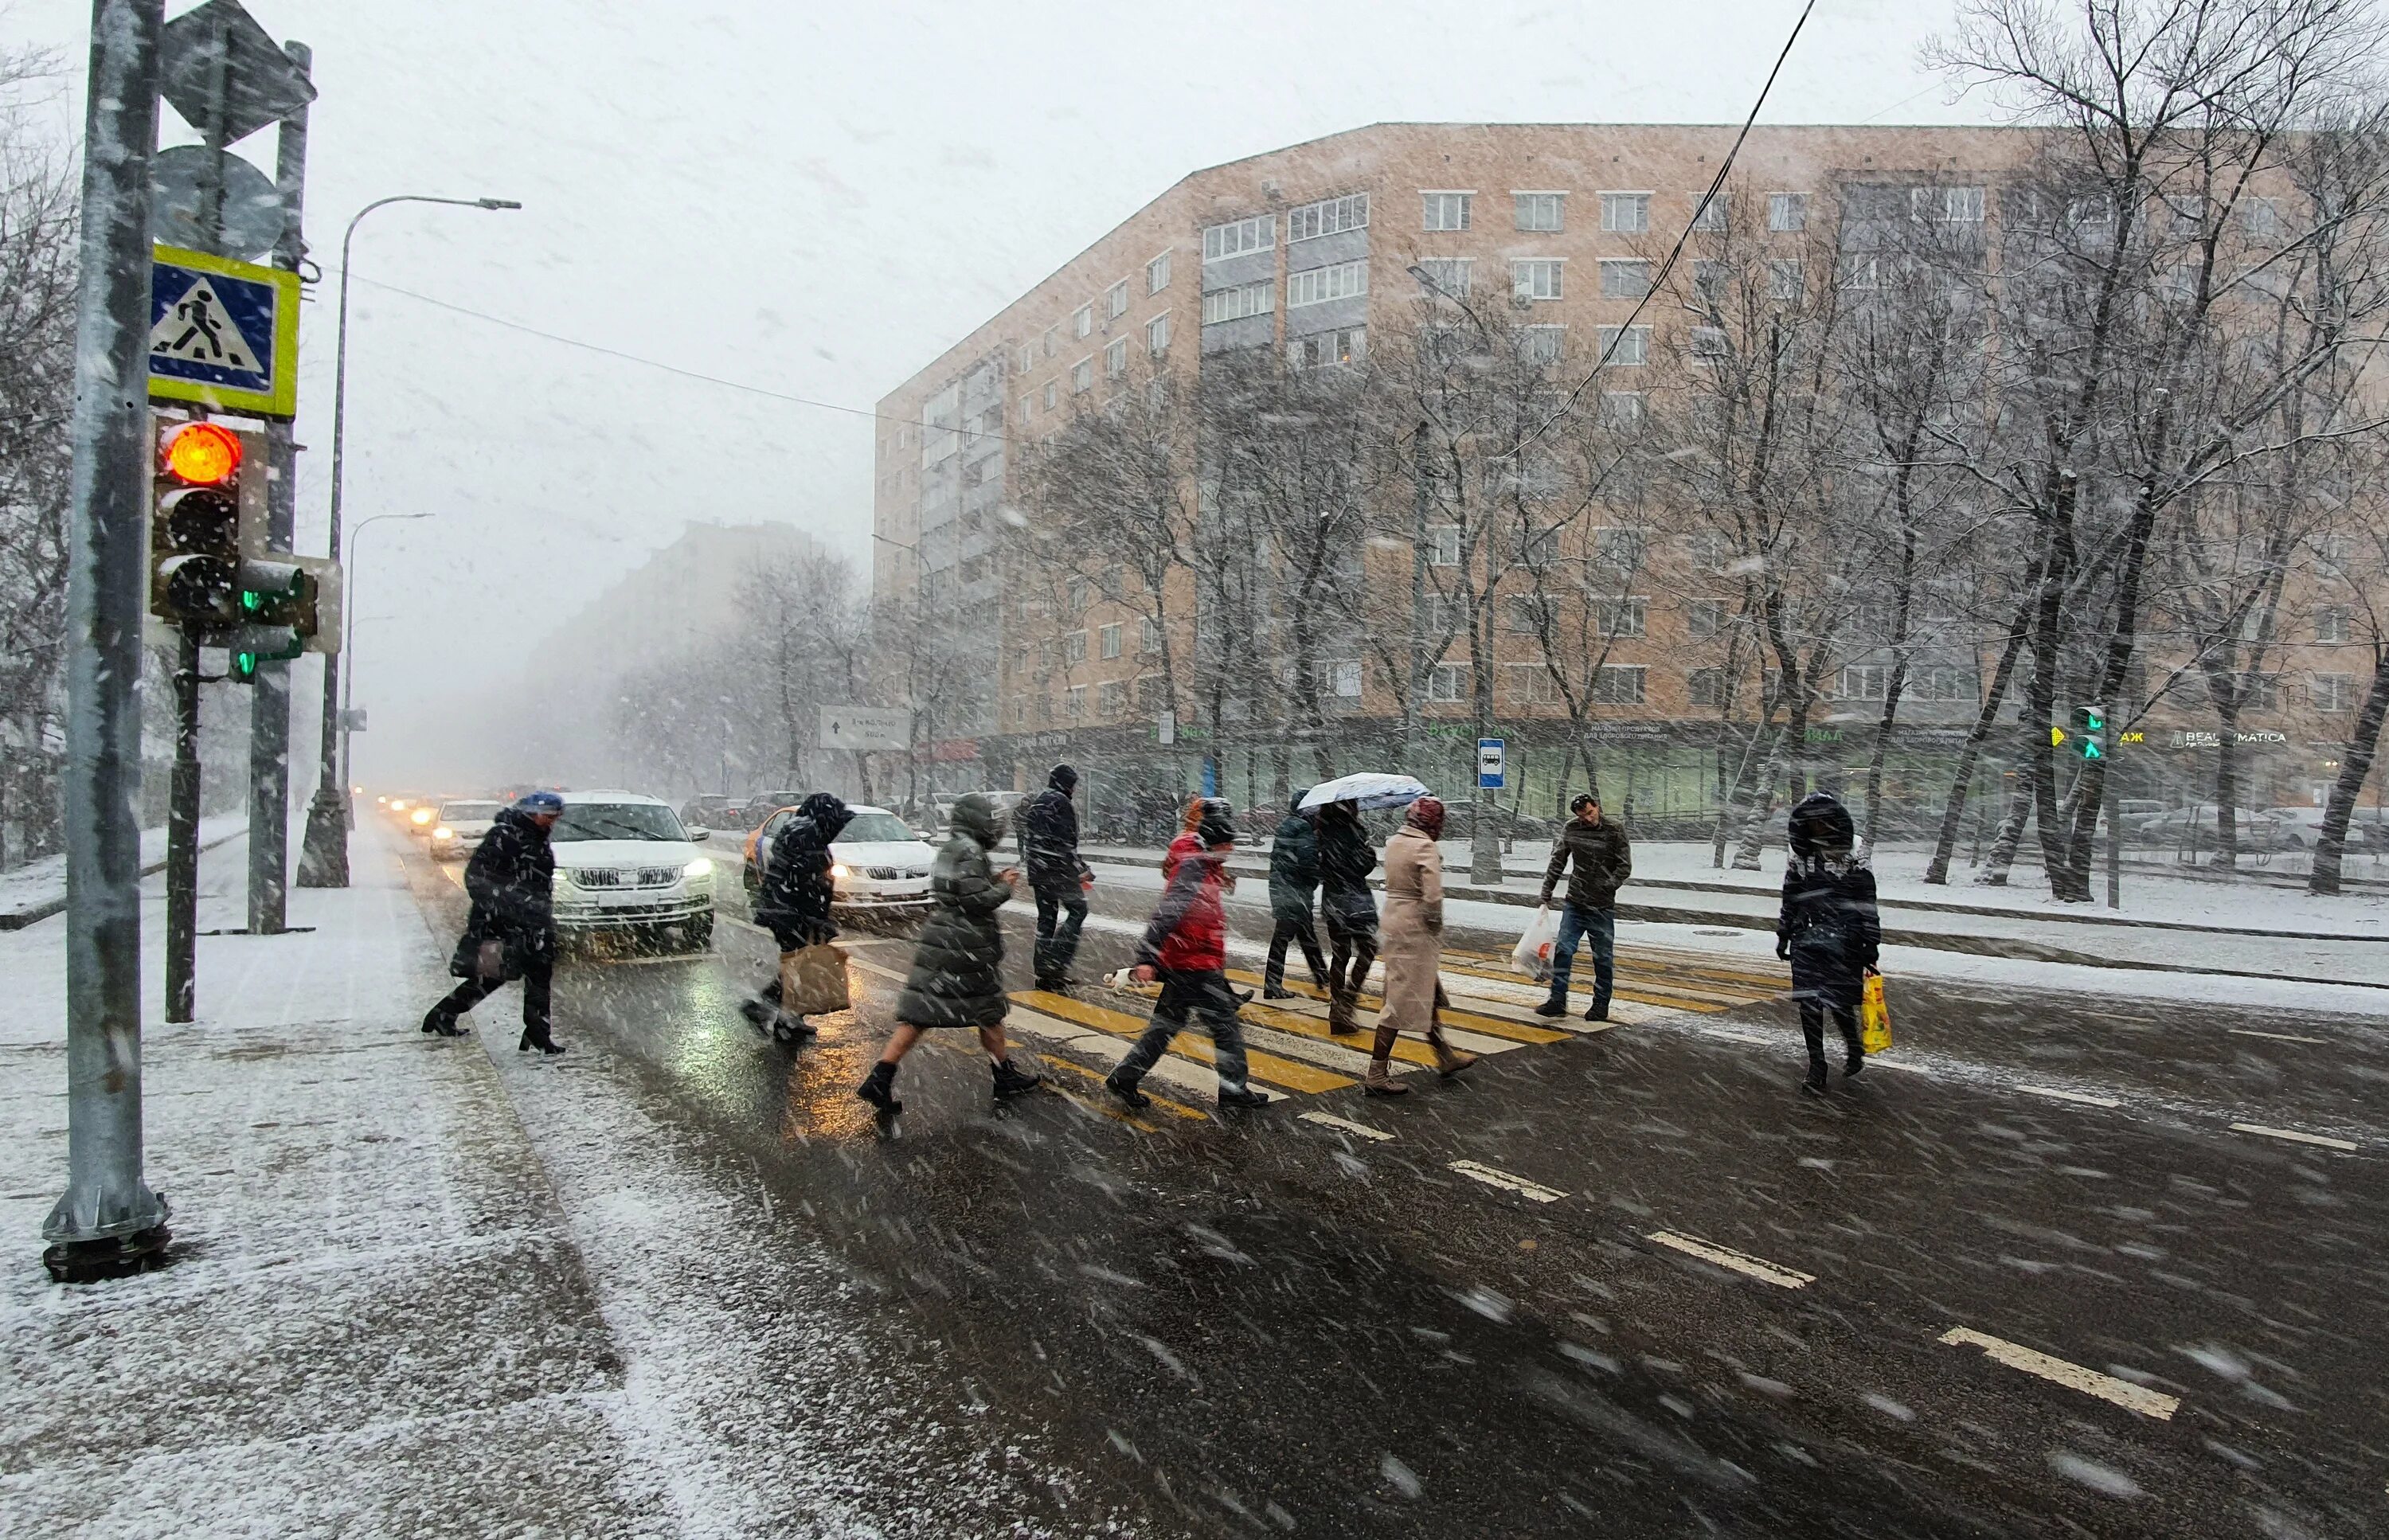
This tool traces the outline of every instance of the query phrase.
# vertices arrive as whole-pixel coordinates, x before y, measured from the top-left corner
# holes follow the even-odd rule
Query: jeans
[[[550,1031],[553,961],[543,958],[530,961],[521,975],[523,989],[523,1022],[535,1039],[544,1038]],[[465,979],[433,1009],[435,1017],[451,1024],[505,984],[502,978],[478,975]]]
[[[1283,989],[1289,944],[1298,944],[1304,958],[1315,979],[1324,986],[1328,977],[1327,965],[1316,936],[1311,917],[1307,913],[1298,919],[1286,914],[1275,917],[1264,976],[1264,990]]]
[[[1551,986],[1552,999],[1565,1001],[1571,976],[1575,956],[1580,942],[1590,939],[1594,972],[1593,1012],[1598,1015],[1607,1011],[1614,985],[1615,914],[1611,910],[1589,910],[1565,905],[1561,913],[1552,959]]]
[[[1067,888],[1038,888],[1034,895],[1037,910],[1037,936],[1033,956],[1033,971],[1037,981],[1066,979],[1078,948],[1081,929],[1090,909],[1081,890],[1075,883]]]
[[[1236,1000],[1221,970],[1188,971],[1160,969],[1162,988],[1147,1029],[1131,1047],[1114,1073],[1118,1080],[1132,1087],[1149,1072],[1193,1017],[1199,1016],[1215,1047],[1215,1068],[1221,1088],[1240,1091],[1246,1088],[1247,1063]]]

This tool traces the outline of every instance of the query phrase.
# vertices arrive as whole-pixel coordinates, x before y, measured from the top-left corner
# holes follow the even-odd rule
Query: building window
[[[1082,630],[1064,633],[1064,662],[1066,667],[1076,667],[1085,662],[1087,646],[1087,633]]]
[[[1355,326],[1330,330],[1293,339],[1288,346],[1289,363],[1297,370],[1348,364],[1366,356],[1366,333],[1364,327]]]
[[[1881,701],[1886,698],[1888,668],[1879,665],[1845,667],[1841,671],[1835,695],[1840,699],[1849,701]]]
[[[1141,619],[1140,651],[1142,655],[1158,655],[1162,649],[1162,630],[1158,622],[1150,616]]]
[[[1067,690],[1066,720],[1074,723],[1085,720],[1086,688],[1083,684],[1070,685]]]
[[[2316,609],[2314,617],[2314,640],[2319,643],[2343,644],[2348,641],[2351,622],[2351,610],[2344,606],[2325,606]]]
[[[1049,413],[1056,409],[1058,402],[1058,382],[1049,380],[1042,388],[1042,408]]]
[[[1092,309],[1091,305],[1082,305],[1074,312],[1071,324],[1073,337],[1082,338],[1088,337],[1093,328]]]
[[[1362,692],[1362,665],[1357,660],[1335,661],[1331,666],[1333,694],[1340,699],[1358,700]]]
[[[1769,294],[1772,300],[1780,302],[1793,301],[1802,298],[1805,288],[1803,261],[1798,259],[1776,259],[1769,261]]]
[[[1115,622],[1102,626],[1098,632],[1099,657],[1105,660],[1118,659],[1121,655],[1123,627],[1121,623]]]
[[[1368,287],[1368,262],[1362,260],[1288,274],[1286,280],[1286,308],[1290,310],[1339,299],[1366,295]]]
[[[1642,705],[1645,700],[1645,668],[1639,666],[1610,666],[1597,668],[1592,681],[1591,698],[1596,705]]]
[[[1429,231],[1465,231],[1471,228],[1473,194],[1467,192],[1439,191],[1423,193],[1423,229]]]
[[[1514,194],[1515,228],[1521,232],[1555,233],[1562,232],[1564,194],[1555,192],[1519,192]]]
[[[1565,327],[1562,325],[1532,325],[1518,328],[1518,358],[1522,363],[1532,364],[1554,364],[1560,362],[1563,353]]]
[[[1690,333],[1690,357],[1695,364],[1713,365],[1728,361],[1731,352],[1726,335],[1720,327],[1694,326]]]
[[[1415,264],[1424,290],[1428,295],[1454,299],[1464,299],[1471,293],[1473,259],[1428,259]]]
[[[1716,308],[1726,292],[1731,274],[1731,265],[1722,261],[1696,259],[1693,264],[1693,297],[1696,303],[1710,309]]]
[[[1437,525],[1427,528],[1430,566],[1459,566],[1461,558],[1461,530],[1458,525]]]
[[[1697,208],[1690,228],[1698,231],[1720,232],[1729,229],[1730,214],[1730,194],[1720,190],[1702,202],[1700,194],[1692,195]]]
[[[2278,203],[2272,198],[2250,197],[2244,199],[2242,204],[2243,223],[2246,233],[2253,237],[2264,238],[2278,235],[2281,225]]]
[[[1525,635],[1540,635],[1548,610],[1544,597],[1535,594],[1507,595],[1502,611],[1504,629],[1509,632]]]
[[[1126,312],[1129,303],[1129,281],[1123,278],[1106,289],[1105,307],[1107,318],[1118,318]]]
[[[1601,420],[1603,425],[1614,429],[1632,429],[1640,426],[1645,418],[1645,400],[1642,392],[1628,391],[1603,391],[1601,401]]]
[[[2313,676],[2311,696],[2314,710],[2323,712],[2344,712],[2355,709],[2354,675],[2335,673],[2318,673]]]
[[[1985,189],[1978,185],[1942,188],[1941,217],[1944,222],[1957,223],[1981,223],[1985,217]]]
[[[1646,363],[1650,326],[1637,325],[1632,327],[1603,326],[1598,328],[1598,340],[1601,358],[1611,366],[1638,366]]]
[[[1274,309],[1274,281],[1263,281],[1206,293],[1203,298],[1203,321],[1206,325],[1272,313]]]
[[[1691,600],[1687,605],[1687,634],[1693,638],[1709,638],[1719,634],[1724,630],[1726,604],[1722,599]]]
[[[1166,251],[1150,260],[1145,267],[1145,278],[1148,295],[1156,294],[1167,288],[1170,281],[1172,252]]]
[[[1287,240],[1290,245],[1295,242],[1367,226],[1369,222],[1369,201],[1367,193],[1359,193],[1322,200],[1295,209],[1288,215]]]
[[[1116,380],[1125,375],[1127,368],[1128,353],[1128,340],[1125,337],[1115,339],[1106,346],[1104,355],[1105,377]]]
[[[1419,612],[1421,634],[1437,638],[1456,632],[1466,624],[1465,606],[1455,597],[1430,591],[1422,596]]]
[[[1170,334],[1170,318],[1166,313],[1154,318],[1147,323],[1145,328],[1149,355],[1158,358],[1165,353],[1169,345]]]
[[[1637,596],[1597,602],[1594,607],[1597,634],[1610,638],[1640,638],[1645,634],[1647,599]]]
[[[1631,234],[1648,232],[1650,195],[1642,193],[1604,193],[1601,195],[1603,210],[1602,228],[1604,232]]]
[[[1547,663],[1509,664],[1513,704],[1538,706],[1558,705],[1560,701],[1558,681]]]
[[[1953,666],[1934,666],[1913,669],[1904,691],[1925,702],[1977,701],[1979,694],[1978,677],[1972,670]]]
[[[1563,298],[1562,282],[1563,260],[1515,261],[1512,264],[1514,297],[1532,300],[1556,300]]]
[[[1102,681],[1098,686],[1097,707],[1100,719],[1107,720],[1116,719],[1125,714],[1128,703],[1128,683],[1123,681]]]
[[[1808,217],[1808,194],[1796,192],[1779,192],[1769,195],[1769,229],[1772,232],[1799,232],[1805,230]]]
[[[1034,344],[1023,344],[1018,350],[1016,363],[1016,373],[1026,374],[1034,369],[1036,359]]]
[[[1204,234],[1204,261],[1208,262],[1271,248],[1274,242],[1274,216],[1262,215],[1207,227]]]
[[[1601,260],[1601,296],[1605,299],[1642,299],[1649,293],[1651,265],[1646,260]]]
[[[1687,696],[1689,704],[1695,706],[1716,707],[1724,705],[1724,670],[1715,668],[1691,669],[1687,675]]]
[[[1602,527],[1592,530],[1591,552],[1593,561],[1611,572],[1630,573],[1639,570],[1643,563],[1647,543],[1644,533],[1641,529],[1620,527]]]
[[[1092,356],[1078,362],[1072,368],[1071,380],[1074,393],[1084,393],[1092,388],[1093,382],[1093,362]]]
[[[1428,680],[1428,701],[1455,704],[1465,697],[1467,665],[1457,663],[1437,663],[1431,669]]]

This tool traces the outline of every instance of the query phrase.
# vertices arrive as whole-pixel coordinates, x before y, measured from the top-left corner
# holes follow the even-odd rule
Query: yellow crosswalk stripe
[[[1246,1006],[1240,1014],[1249,1021],[1363,1053],[1369,1052],[1374,1036],[1367,1031],[1337,1037],[1330,1033],[1324,1022],[1308,1015],[1256,1005]],[[1432,1066],[1435,1055],[1425,1044],[1404,1037],[1398,1039],[1391,1051],[1394,1058],[1421,1066]]]
[[[1142,1035],[1147,1025],[1146,1020],[1056,994],[1033,990],[1012,994],[1013,1000],[1052,1016],[1131,1039]],[[1312,1094],[1347,1088],[1357,1083],[1356,1079],[1263,1051],[1247,1050],[1247,1067],[1252,1079],[1284,1089]],[[1216,1062],[1211,1045],[1206,1037],[1194,1032],[1182,1032],[1172,1040],[1171,1052],[1208,1064]]]
[[[1508,1047],[1546,1044],[1564,1040],[1578,1034],[1509,1020],[1451,1006],[1441,1013],[1446,1026],[1500,1040],[1487,1045],[1481,1051],[1502,1051]],[[1313,1022],[1324,1022],[1327,1009],[1324,1003],[1303,997],[1293,1000],[1246,1008],[1248,1014],[1258,1009],[1299,1016]],[[1372,1018],[1382,1006],[1369,1003],[1375,997],[1363,997],[1355,1017],[1367,1028],[1374,1028]],[[1366,1031],[1346,1039],[1364,1043],[1370,1040]]]
[[[1067,1092],[1074,1100],[1107,1116],[1131,1125],[1148,1132],[1158,1130],[1124,1108],[1111,1106]],[[1037,1058],[1051,1065],[1093,1080],[1100,1086],[1105,1077],[1103,1073],[1061,1055],[1041,1052]],[[1152,1107],[1184,1119],[1205,1120],[1206,1114],[1153,1092],[1148,1086],[1145,1090]]]

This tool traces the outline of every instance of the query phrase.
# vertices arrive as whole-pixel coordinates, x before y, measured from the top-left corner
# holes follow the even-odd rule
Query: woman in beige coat
[[[1405,1029],[1424,1037],[1434,1049],[1437,1074],[1450,1077],[1473,1063],[1477,1056],[1450,1047],[1441,1030],[1438,1012],[1444,1001],[1438,976],[1443,923],[1442,860],[1437,842],[1445,820],[1441,801],[1424,796],[1412,805],[1404,826],[1388,843],[1384,853],[1385,890],[1380,958],[1385,971],[1384,1007],[1379,1016],[1364,1090],[1373,1096],[1406,1095],[1409,1088],[1390,1077],[1390,1056],[1399,1032]]]

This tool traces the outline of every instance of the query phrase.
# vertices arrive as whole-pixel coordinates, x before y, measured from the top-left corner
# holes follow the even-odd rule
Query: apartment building
[[[1367,357],[1373,337],[1416,326],[1421,292],[1503,293],[1554,349],[1607,350],[1604,393],[1630,411],[1634,374],[1685,325],[1681,306],[1635,307],[1652,280],[1653,254],[1692,219],[1737,130],[1717,125],[1376,124],[1194,172],[1157,197],[880,401],[875,586],[966,637],[975,669],[967,710],[947,710],[935,753],[973,783],[1020,785],[1053,757],[1133,767],[1127,779],[1182,787],[1202,759],[1233,795],[1257,800],[1308,771],[1259,728],[1240,743],[1233,703],[1206,722],[1183,695],[1175,723],[1156,720],[1157,639],[1143,612],[1077,585],[1064,598],[1031,592],[1004,564],[1006,539],[1031,516],[1007,482],[1007,446],[1052,435],[1077,412],[1157,373],[1192,385],[1244,350],[1279,348],[1293,367],[1331,367]],[[1732,181],[1745,223],[1792,254],[1808,247],[1812,221],[1841,220],[1853,186],[1959,227],[1996,219],[1996,183],[2031,147],[2024,129],[1821,126],[1757,128],[1740,151]],[[1604,738],[1619,746],[1623,767],[1607,770],[1654,809],[1706,806],[1717,772],[1719,608],[1684,579],[1617,605],[1596,691]],[[1565,718],[1516,626],[1497,639],[1496,714],[1530,785],[1557,776]],[[1976,709],[1975,660],[1959,649],[1922,660],[1909,684],[1896,780],[1909,757],[1955,741]],[[1827,686],[1811,746],[1824,760],[1862,739],[1884,694],[1885,659],[1859,645]],[[1320,660],[1329,710],[1359,744],[1383,736],[1400,708],[1356,648]],[[1473,734],[1467,662],[1450,654],[1430,671],[1424,710],[1453,785],[1465,784]],[[2332,728],[2329,709],[2255,729],[2284,749],[2283,795]],[[2344,708],[2359,681],[2348,668],[2319,666],[2302,706]],[[1206,643],[1199,617],[1170,640],[1182,671]],[[2195,754],[2199,724],[2185,720],[2151,736]],[[1369,572],[1364,580],[1407,583],[1408,552]],[[1686,549],[1654,558],[1697,573],[1702,554]],[[1430,563],[1449,560],[1430,530]]]

